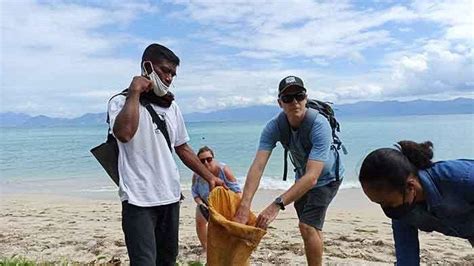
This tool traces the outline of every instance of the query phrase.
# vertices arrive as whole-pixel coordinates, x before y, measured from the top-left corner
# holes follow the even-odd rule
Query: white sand
[[[124,263],[129,263],[121,227],[121,206],[119,200],[88,199],[40,194],[4,195],[3,194],[0,207],[0,257],[9,257],[18,255],[37,261],[50,261],[105,262],[115,258],[119,259]],[[378,206],[370,203],[358,188],[340,191],[328,212],[324,229],[325,235],[325,248],[324,262],[341,264],[391,264],[395,261],[390,222],[383,214]],[[298,230],[298,221],[293,206],[288,206],[287,210],[281,212],[252,256],[252,264],[306,264],[303,243]],[[474,264],[474,250],[466,240],[450,237],[437,233],[420,233],[421,263],[434,264]],[[194,221],[195,206],[188,191],[185,191],[187,198],[181,207],[180,232],[180,249],[179,262],[203,260],[200,256],[200,246],[195,232]],[[282,192],[271,190],[262,190],[257,193],[252,210],[261,210]]]

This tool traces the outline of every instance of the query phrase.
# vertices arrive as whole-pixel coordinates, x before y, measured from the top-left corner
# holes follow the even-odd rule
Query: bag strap
[[[171,154],[172,152],[172,148],[170,139],[166,124],[166,121],[158,115],[149,102],[147,102],[141,98],[140,99],[140,104],[144,106],[147,110],[151,116],[152,118],[153,123],[157,125],[157,127],[163,135],[164,136]],[[107,142],[116,141],[115,137],[112,134],[112,132],[110,126],[110,119],[108,111],[107,112],[107,116],[106,121],[109,126],[108,130],[107,141]],[[126,89],[121,92],[112,96],[109,100],[109,104],[111,100],[115,97],[119,95],[127,96],[128,92],[128,89]]]
[[[172,154],[172,148],[170,138],[168,133],[165,119],[160,117],[153,108],[150,103],[148,103],[144,105],[144,106],[150,114],[154,123],[156,124],[158,129],[159,129],[165,138],[169,149]]]
[[[106,118],[106,122],[108,125],[107,139],[106,142],[108,143],[115,142],[117,141],[115,137],[114,137],[112,133],[112,129],[110,127],[110,119],[108,109],[106,113],[107,114]],[[124,89],[123,91],[114,95],[109,99],[108,104],[109,105],[111,100],[115,97],[120,95],[127,96],[128,92],[128,89]]]
[[[120,95],[127,96],[128,92],[128,89],[124,89],[123,91],[114,95],[109,99],[108,104],[109,105],[111,100],[115,97]],[[106,123],[109,124],[109,133],[110,131],[110,119],[109,114],[107,109],[107,112]]]

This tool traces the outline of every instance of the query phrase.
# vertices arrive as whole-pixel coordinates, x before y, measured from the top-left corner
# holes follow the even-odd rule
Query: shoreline
[[[126,264],[128,259],[121,226],[121,205],[117,195],[109,199],[104,199],[25,193],[18,194],[2,194],[0,218],[0,249],[3,257],[9,258],[15,254],[36,261],[65,261],[87,263],[95,261],[99,258],[107,260],[115,258]],[[378,206],[368,201],[360,189],[342,189],[338,194],[328,210],[324,227],[325,248],[324,263],[362,264],[375,265],[393,264],[395,258],[390,223]],[[291,205],[286,210],[281,212],[269,228],[257,249],[252,253],[251,264],[306,264],[303,242],[299,233],[296,212]],[[454,263],[467,264],[474,262],[474,252],[467,240],[450,237],[437,233],[428,234],[420,232],[420,246],[422,263],[440,263],[445,264]],[[185,191],[186,198],[181,206],[180,223],[180,248],[178,262],[186,264],[192,261],[204,261],[194,227],[195,205],[189,191]],[[282,190],[258,190],[251,209],[255,212],[262,211]]]

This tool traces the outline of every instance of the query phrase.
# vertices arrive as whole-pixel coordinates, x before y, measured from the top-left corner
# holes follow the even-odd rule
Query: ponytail
[[[432,163],[433,155],[433,144],[430,140],[422,143],[418,143],[411,141],[405,140],[398,142],[399,148],[402,154],[407,157],[410,162],[418,169],[425,169],[431,167]]]

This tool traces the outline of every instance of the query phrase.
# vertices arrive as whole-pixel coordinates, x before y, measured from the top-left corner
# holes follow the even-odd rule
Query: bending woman
[[[192,195],[197,205],[196,212],[196,231],[200,242],[203,248],[203,254],[206,254],[207,244],[207,217],[204,217],[203,212],[207,212],[208,198],[210,192],[208,183],[201,177],[194,172],[192,179]],[[200,160],[208,169],[212,173],[222,179],[229,188],[240,195],[241,193],[241,189],[238,184],[236,179],[228,166],[214,159],[214,152],[209,147],[205,146],[200,148],[197,155]]]
[[[397,265],[416,265],[420,264],[419,250],[418,229],[429,232],[436,231],[446,235],[468,239],[474,248],[474,160],[453,160],[432,162],[433,154],[433,145],[430,141],[418,144],[412,141],[399,141],[398,149],[386,148],[378,149],[370,153],[364,160],[361,167],[359,178],[364,192],[371,201],[380,204],[386,216],[392,219],[392,226],[396,252]]]

